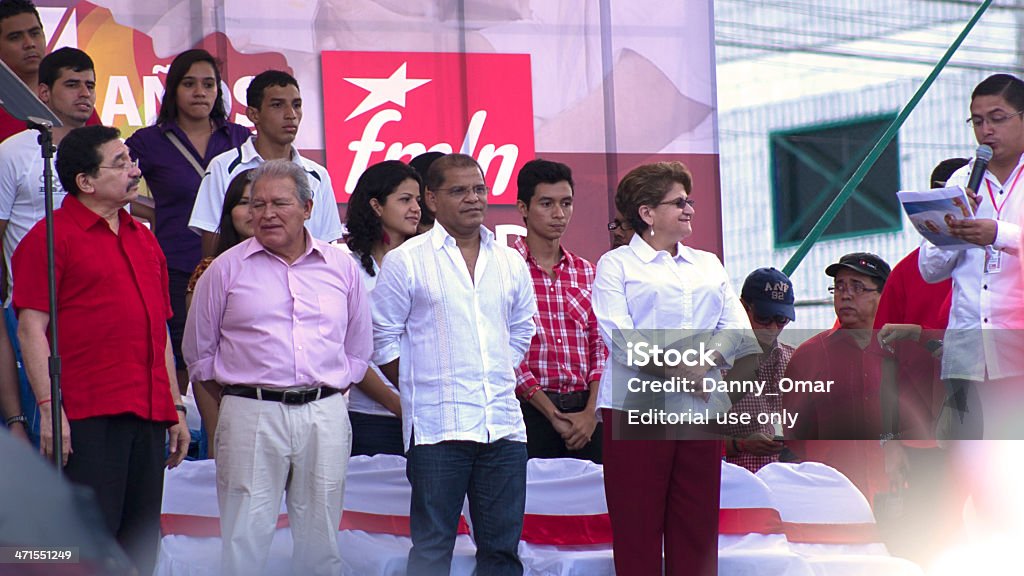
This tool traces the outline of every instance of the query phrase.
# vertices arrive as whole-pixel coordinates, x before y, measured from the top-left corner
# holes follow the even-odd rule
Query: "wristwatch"
[[[12,416],[6,419],[5,422],[8,428],[15,423],[22,423],[27,429],[28,425],[28,420],[24,414],[17,414],[19,415]]]
[[[175,409],[180,412],[184,415],[187,416],[187,407],[183,404],[175,404]]]

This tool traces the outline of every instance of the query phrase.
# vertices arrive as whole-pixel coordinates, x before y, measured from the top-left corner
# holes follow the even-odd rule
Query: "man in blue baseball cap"
[[[731,411],[735,413],[746,413],[751,415],[749,424],[731,424],[724,427],[728,462],[742,466],[753,472],[765,465],[778,460],[784,444],[772,440],[777,432],[771,423],[758,424],[758,414],[781,414],[782,398],[778,384],[794,351],[793,347],[778,342],[778,336],[790,321],[795,320],[794,293],[792,282],[785,274],[773,268],[759,268],[748,275],[741,290],[741,301],[763,352],[758,368],[756,379],[766,383],[765,389],[759,394],[748,394],[734,404]]]

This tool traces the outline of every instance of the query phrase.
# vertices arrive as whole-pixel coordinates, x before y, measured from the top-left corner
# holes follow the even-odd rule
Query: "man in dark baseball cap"
[[[757,379],[765,382],[766,388],[761,394],[748,394],[734,404],[730,412],[750,415],[746,424],[725,425],[722,432],[726,437],[727,461],[755,472],[766,464],[777,461],[784,445],[774,440],[776,432],[772,424],[759,424],[759,416],[763,414],[780,414],[782,407],[782,398],[778,384],[794,351],[792,347],[778,341],[778,336],[786,325],[795,318],[793,285],[787,276],[774,268],[759,268],[748,275],[741,290],[741,300],[763,352],[757,371]]]
[[[838,263],[830,264],[825,271],[826,275],[835,278],[841,269],[845,268],[873,278],[878,280],[878,285],[879,293],[890,273],[890,267],[884,260],[875,254],[858,252],[847,254],[841,257]]]
[[[745,280],[741,293],[741,299],[746,305],[752,316],[751,320],[763,326],[767,324],[774,319],[777,325],[783,326],[790,321],[795,320],[795,312],[794,305],[795,299],[792,282],[785,274],[774,268],[759,268],[750,273]]]
[[[826,275],[835,278],[834,285],[829,288],[834,297],[834,305],[840,327],[849,330],[871,330],[882,290],[890,272],[890,266],[879,256],[869,253],[858,252],[843,255],[838,262],[828,266],[825,271]],[[857,338],[869,338],[870,334],[858,334]]]

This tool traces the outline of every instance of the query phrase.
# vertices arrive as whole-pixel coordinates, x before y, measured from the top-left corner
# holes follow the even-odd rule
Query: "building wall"
[[[760,106],[722,111],[719,118],[724,245],[725,264],[738,292],[746,275],[756,267],[771,266],[782,269],[796,251],[795,247],[775,249],[773,234],[769,134],[774,131],[844,121],[886,113],[896,113],[905,106],[922,83],[924,78],[907,78],[858,90],[819,95]],[[935,164],[948,157],[971,157],[977,145],[971,129],[966,123],[971,89],[989,73],[962,70],[943,72],[899,130],[900,189],[922,189],[929,186],[929,175]],[[903,215],[903,231],[850,238],[818,241],[792,275],[798,303],[826,299],[829,304],[798,307],[795,328],[823,329],[832,325],[835,319],[827,290],[830,280],[824,273],[824,268],[845,253],[859,251],[874,252],[893,265],[919,244],[920,237]]]

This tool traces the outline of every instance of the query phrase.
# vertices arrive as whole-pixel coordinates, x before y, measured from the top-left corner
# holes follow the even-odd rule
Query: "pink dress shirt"
[[[185,329],[183,352],[192,382],[213,380],[223,385],[237,384],[281,388],[327,386],[345,389],[364,377],[372,351],[372,324],[368,299],[354,260],[342,251],[312,237],[307,233],[307,251],[290,265],[264,249],[255,238],[244,241],[216,258],[197,284]]]

